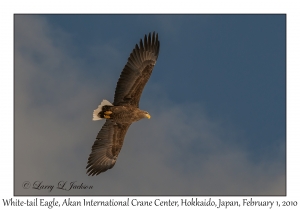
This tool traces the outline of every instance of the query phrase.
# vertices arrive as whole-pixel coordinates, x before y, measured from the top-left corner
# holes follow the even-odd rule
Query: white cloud
[[[206,195],[275,194],[283,195],[285,191],[285,180],[284,163],[267,160],[255,163],[250,160],[247,151],[240,146],[235,144],[240,136],[238,131],[222,122],[209,119],[205,114],[205,110],[198,104],[173,103],[169,101],[159,84],[148,84],[147,89],[160,91],[159,95],[151,93],[142,97],[141,109],[147,109],[152,116],[151,120],[143,120],[132,125],[126,136],[124,144],[118,160],[114,168],[96,177],[87,177],[85,168],[88,156],[95,138],[103,122],[92,122],[92,112],[104,98],[111,100],[114,88],[110,80],[103,79],[97,84],[88,82],[86,75],[90,73],[87,66],[79,59],[68,54],[68,45],[60,45],[68,34],[49,26],[46,20],[39,16],[16,16],[15,21],[15,173],[15,194],[20,195],[38,194],[43,195],[95,194],[120,195]],[[88,191],[64,191],[54,190],[50,193],[45,190],[26,190],[21,187],[24,181],[31,181],[42,180],[44,184],[57,184],[60,180],[82,182],[89,185],[93,185],[95,189]],[[114,54],[119,55],[116,50],[108,46],[103,48]],[[99,69],[101,73],[106,74],[107,69]]]

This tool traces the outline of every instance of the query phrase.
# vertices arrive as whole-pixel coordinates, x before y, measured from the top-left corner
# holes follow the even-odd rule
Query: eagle
[[[123,144],[126,133],[132,123],[140,120],[144,118],[150,119],[150,114],[146,111],[139,109],[139,101],[145,86],[150,77],[157,60],[159,52],[160,44],[157,33],[154,32],[144,36],[144,41],[140,38],[140,43],[135,45],[135,47],[130,55],[117,83],[113,104],[106,100],[103,100],[96,110],[93,113],[93,121],[106,119],[106,121],[99,132],[93,145],[91,153],[89,156],[87,166],[87,174],[92,176],[97,175],[110,169],[115,165]]]

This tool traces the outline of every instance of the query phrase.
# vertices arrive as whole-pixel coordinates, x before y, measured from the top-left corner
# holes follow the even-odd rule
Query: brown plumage
[[[140,46],[136,45],[131,54],[119,78],[115,92],[114,101],[113,105],[104,99],[93,114],[93,120],[107,119],[102,128],[99,132],[93,145],[91,153],[88,160],[87,171],[88,175],[97,175],[111,168],[115,165],[118,155],[122,147],[125,135],[130,125],[134,122],[144,118],[150,118],[149,113],[139,109],[139,103],[142,92],[146,84],[150,77],[155,64],[158,57],[160,44],[158,38],[158,34],[154,33],[144,36],[144,42],[140,39]]]

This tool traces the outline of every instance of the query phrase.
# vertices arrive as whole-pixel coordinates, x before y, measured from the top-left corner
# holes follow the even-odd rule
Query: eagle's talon
[[[109,115],[112,114],[112,111],[105,111],[104,113],[105,115]]]

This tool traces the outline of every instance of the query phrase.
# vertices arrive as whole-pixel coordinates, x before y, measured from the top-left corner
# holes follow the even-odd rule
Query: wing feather
[[[112,120],[107,120],[98,134],[92,148],[92,151],[89,157],[87,167],[86,167],[88,175],[93,175],[91,176],[97,175],[111,168],[115,165],[116,161],[122,147],[125,135],[130,125],[131,124],[124,124],[116,123]]]
[[[134,49],[133,52],[136,56],[139,63],[143,63],[143,59],[142,59],[140,54],[138,53],[139,49],[139,47],[136,43],[135,47],[135,51]]]
[[[123,70],[118,81],[115,93],[114,100],[114,105],[131,105],[139,108],[139,101],[143,90],[146,84],[150,77],[155,64],[158,57],[159,51],[159,42],[157,33],[153,32],[152,34],[150,33],[144,37],[144,41],[141,39],[138,47],[137,43],[133,50],[128,59],[128,61]]]

